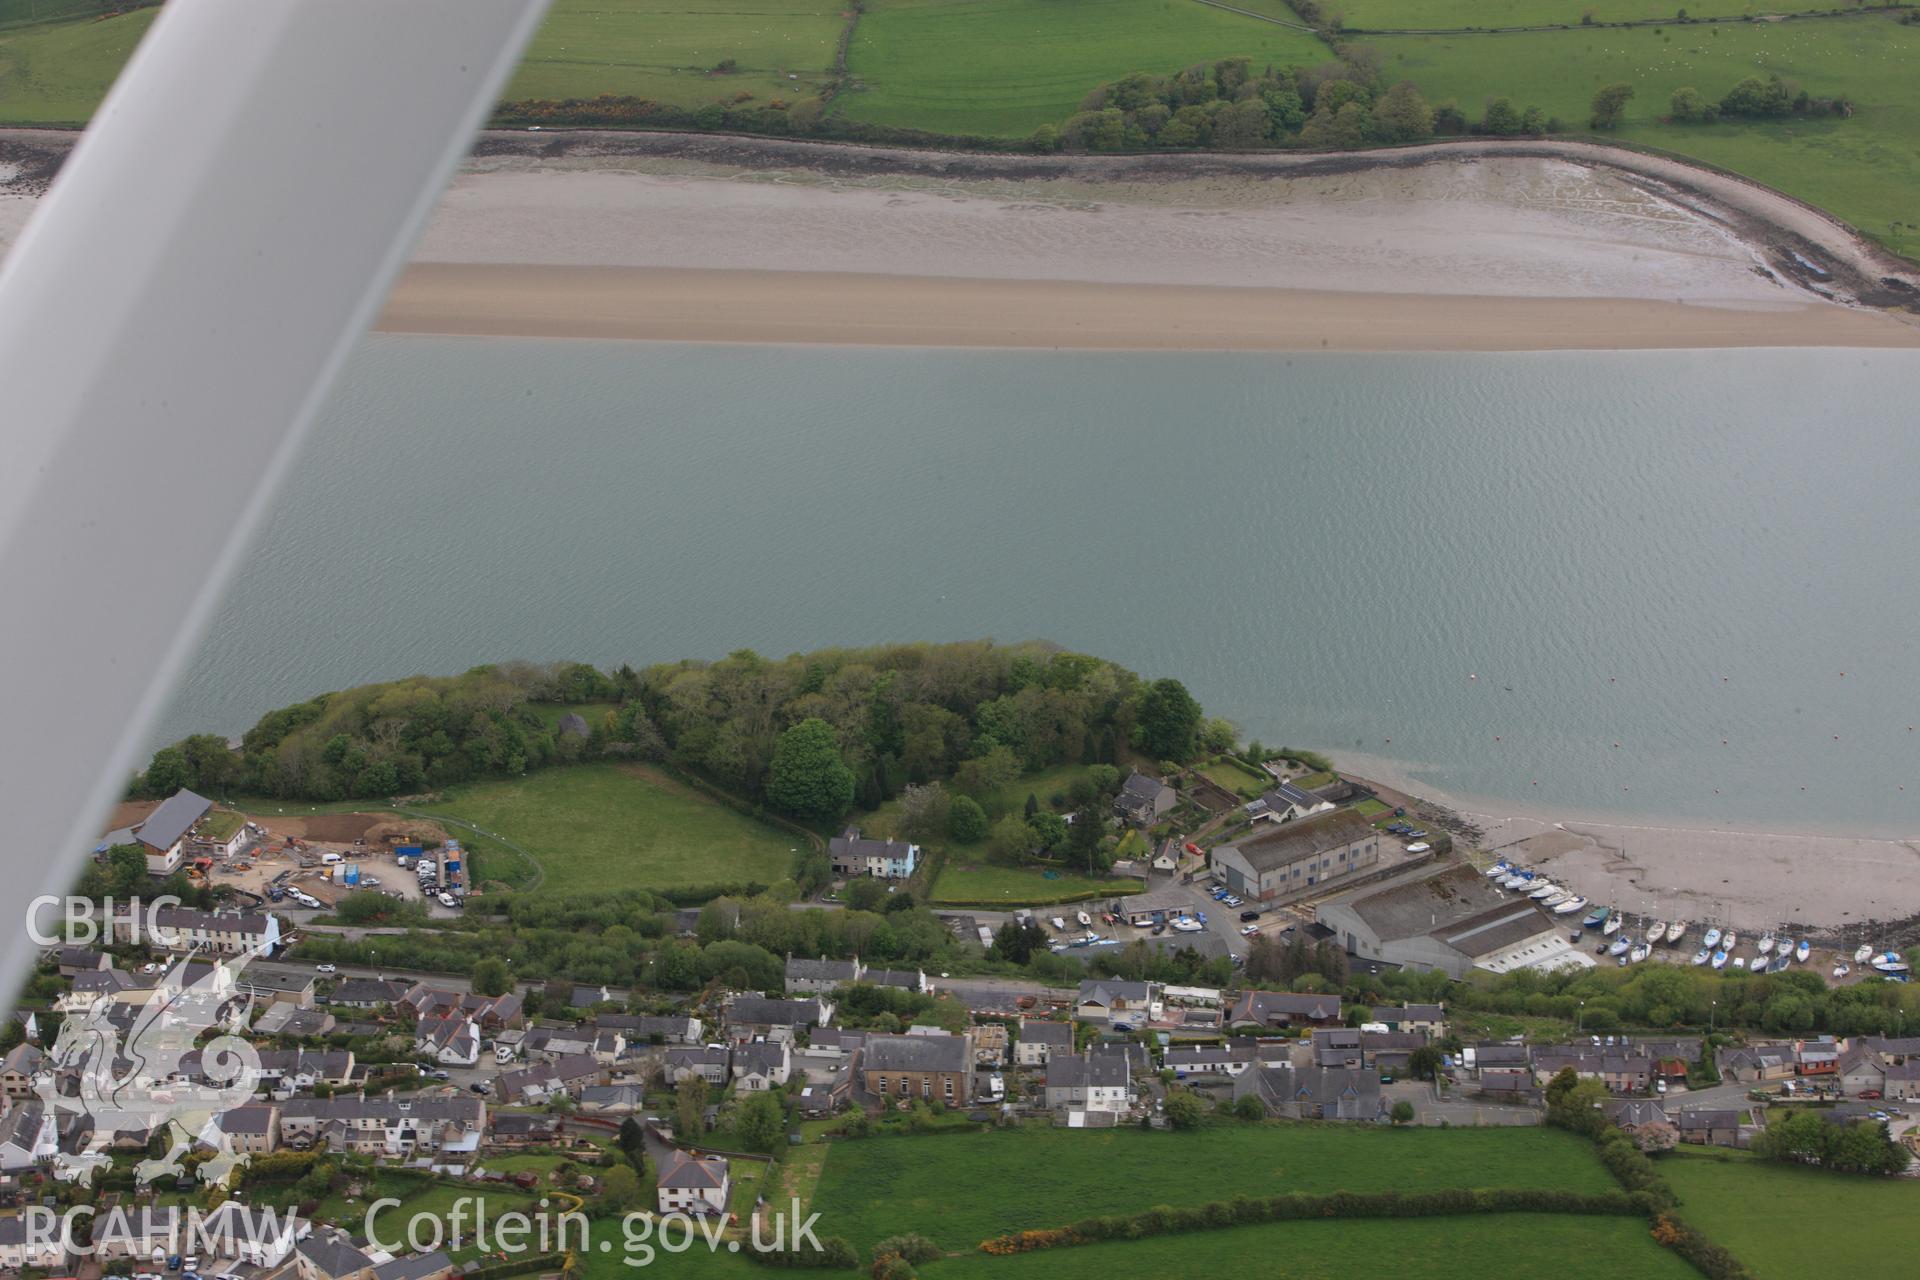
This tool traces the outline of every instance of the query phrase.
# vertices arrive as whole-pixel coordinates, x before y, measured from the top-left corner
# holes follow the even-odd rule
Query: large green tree
[[[1612,129],[1618,126],[1624,118],[1626,104],[1635,95],[1633,86],[1624,82],[1616,82],[1602,87],[1595,93],[1591,106],[1591,126],[1596,129]]]
[[[780,1097],[770,1092],[752,1094],[740,1104],[735,1120],[735,1130],[742,1144],[753,1150],[772,1152],[778,1148],[785,1135],[785,1113]]]
[[[779,809],[802,818],[833,820],[845,814],[853,803],[854,777],[843,757],[832,726],[818,717],[809,717],[781,733],[773,753],[768,782],[768,799]]]
[[[1202,718],[1202,708],[1178,679],[1162,677],[1149,687],[1141,701],[1137,724],[1137,740],[1142,747],[1158,759],[1184,762],[1194,754],[1197,734]]]

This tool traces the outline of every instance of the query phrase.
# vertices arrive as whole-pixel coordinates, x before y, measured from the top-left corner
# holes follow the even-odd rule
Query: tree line
[[[415,677],[324,694],[264,715],[233,747],[218,735],[197,735],[159,750],[133,784],[135,794],[160,797],[184,786],[216,797],[234,792],[313,801],[393,797],[585,759],[628,757],[668,762],[755,803],[807,821],[833,821],[855,806],[874,808],[909,787],[942,780],[973,794],[1029,772],[1072,762],[1123,765],[1136,752],[1183,762],[1205,741],[1232,740],[1232,728],[1207,721],[1178,680],[1147,681],[1113,662],[1039,643],[1005,645],[979,641],[822,650],[773,660],[744,649],[717,661],[686,661],[604,672],[583,663],[487,665],[454,677]],[[565,733],[538,712],[538,704],[586,705],[587,733]]]

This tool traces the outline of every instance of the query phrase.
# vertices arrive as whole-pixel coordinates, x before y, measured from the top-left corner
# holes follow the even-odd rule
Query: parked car
[[[320,974],[327,974],[329,975],[337,973],[337,966],[332,963],[320,963],[315,966],[316,972]]]
[[[1875,1090],[1867,1090],[1862,1092],[1857,1096],[1862,1100],[1880,1100],[1883,1096],[1881,1091]]]
[[[423,1073],[429,1078],[442,1081],[450,1079],[450,1073],[444,1069],[432,1069]]]
[[[1253,921],[1258,919],[1262,913],[1259,910],[1255,909],[1241,911],[1239,917],[1243,921]]]
[[[482,1096],[489,1095],[492,1091],[492,1086],[488,1081],[482,1080],[472,1082],[468,1088],[474,1093]]]
[[[1246,925],[1239,931],[1243,936],[1252,937],[1257,935],[1260,932],[1259,925]]]

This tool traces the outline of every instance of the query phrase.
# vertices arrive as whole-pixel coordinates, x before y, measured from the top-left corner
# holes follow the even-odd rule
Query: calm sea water
[[[163,735],[245,728],[261,711],[322,689],[515,657],[634,662],[892,640],[1043,637],[1186,681],[1205,704],[1263,740],[1385,757],[1437,790],[1541,809],[1873,833],[1920,830],[1920,435],[1912,428],[1920,355],[1829,351],[1373,357],[790,349],[376,337],[360,353],[167,717]]]

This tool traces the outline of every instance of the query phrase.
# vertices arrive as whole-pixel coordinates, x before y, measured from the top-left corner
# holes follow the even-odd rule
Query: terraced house
[[[842,877],[865,876],[893,879],[903,879],[911,876],[916,868],[919,851],[917,845],[892,839],[882,840],[864,837],[858,827],[848,827],[843,833],[829,841],[829,856],[833,875]]]
[[[486,1126],[486,1104],[478,1097],[403,1098],[391,1095],[372,1099],[363,1096],[291,1099],[281,1106],[280,1144],[300,1151],[321,1147],[331,1151],[390,1156],[410,1156],[417,1152],[451,1152],[476,1150]]]

